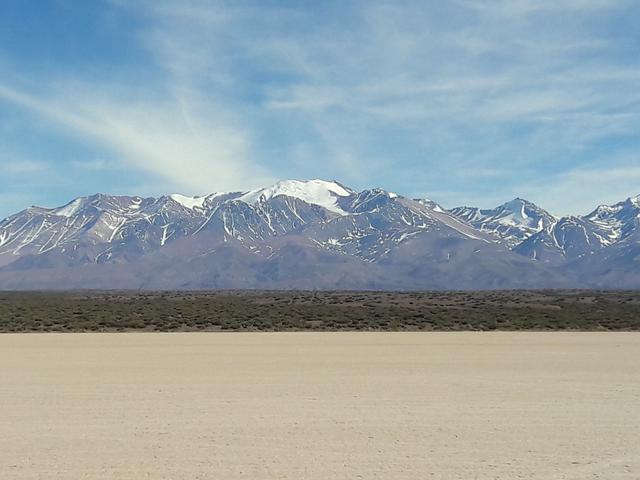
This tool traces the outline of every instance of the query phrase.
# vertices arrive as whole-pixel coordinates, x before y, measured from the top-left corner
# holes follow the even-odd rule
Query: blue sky
[[[461,204],[491,207],[521,195],[558,214],[586,213],[598,204],[615,202],[640,192],[640,7],[638,0],[619,0],[281,1],[46,0],[3,0],[0,4],[0,218],[33,204],[55,207],[75,197],[96,192],[149,195],[177,192],[196,194],[254,188],[285,178],[334,178],[356,189],[379,186],[410,196],[431,198],[449,207]]]

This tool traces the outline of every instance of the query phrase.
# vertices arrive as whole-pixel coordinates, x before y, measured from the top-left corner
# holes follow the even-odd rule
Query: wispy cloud
[[[519,185],[523,195],[533,199],[540,199],[545,201],[545,207],[554,213],[561,215],[569,215],[586,214],[602,204],[613,204],[640,193],[640,155],[636,155],[624,165],[617,167],[604,168],[595,166],[586,166],[582,168],[575,168],[557,175],[550,179],[532,179]]]
[[[639,34],[623,20],[640,14],[640,6],[630,0],[490,0],[331,2],[300,5],[294,2],[222,1],[111,0],[117,10],[140,19],[131,35],[154,73],[137,86],[114,76],[99,80],[93,75],[76,74],[73,81],[56,75],[44,88],[6,80],[0,84],[0,99],[20,106],[81,140],[99,143],[123,166],[152,174],[162,183],[196,193],[215,190],[249,188],[279,177],[334,177],[358,187],[382,185],[406,194],[429,196],[444,203],[458,195],[457,202],[489,206],[514,194],[528,195],[557,212],[562,188],[571,208],[598,203],[586,198],[575,175],[587,164],[601,172],[623,170],[630,151],[640,146],[637,135],[640,124],[640,66],[635,48]],[[589,195],[608,199],[612,188],[594,183]]]
[[[119,169],[123,169],[123,165],[115,161],[102,158],[95,158],[97,159],[77,160],[73,160],[69,162],[72,167],[83,170],[94,171],[106,171]]]
[[[2,170],[4,174],[11,176],[17,176],[30,175],[44,172],[48,170],[48,164],[44,162],[25,160],[2,160]]]
[[[229,125],[218,117],[199,118],[193,111],[187,118],[183,110],[186,106],[169,101],[148,101],[137,99],[135,95],[123,99],[110,95],[107,88],[99,88],[100,96],[95,95],[86,85],[73,85],[59,88],[50,92],[46,96],[31,94],[0,84],[0,97],[19,105],[49,120],[79,137],[89,137],[121,155],[123,159],[134,167],[157,175],[171,184],[205,193],[213,189],[244,184],[249,174],[256,179],[266,175],[257,166],[249,163],[247,156],[247,140],[242,130]]]

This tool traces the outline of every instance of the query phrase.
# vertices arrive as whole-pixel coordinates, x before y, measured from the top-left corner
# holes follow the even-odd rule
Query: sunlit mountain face
[[[356,191],[336,181],[310,180],[285,180],[267,187],[245,192],[228,192],[192,197],[176,194],[154,197],[96,195],[77,198],[59,208],[30,207],[0,222],[0,289],[69,289],[73,288],[150,289],[263,288],[294,289],[475,289],[568,287],[633,288],[640,286],[640,197],[634,197],[610,206],[601,206],[588,215],[557,218],[532,203],[518,197],[491,210],[465,206],[447,210],[429,199],[411,199],[383,189]]]

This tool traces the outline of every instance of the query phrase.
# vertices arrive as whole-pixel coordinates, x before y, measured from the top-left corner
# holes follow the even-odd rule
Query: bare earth
[[[636,479],[640,478],[640,333],[190,333],[180,334],[134,333],[130,334],[37,334],[0,336],[0,479],[47,479],[331,479]]]

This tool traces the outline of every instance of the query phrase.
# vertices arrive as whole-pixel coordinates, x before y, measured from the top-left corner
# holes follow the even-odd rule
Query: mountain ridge
[[[609,206],[601,205],[588,215],[556,218],[538,205],[518,197],[495,208],[459,207],[448,210],[431,200],[410,198],[379,188],[356,191],[336,181],[313,180],[284,180],[270,186],[246,192],[221,192],[195,197],[173,194],[158,197],[95,195],[79,197],[57,208],[30,207],[0,221],[0,289],[99,288],[187,289],[218,288],[341,289],[401,289],[586,288],[640,288],[640,195]]]

